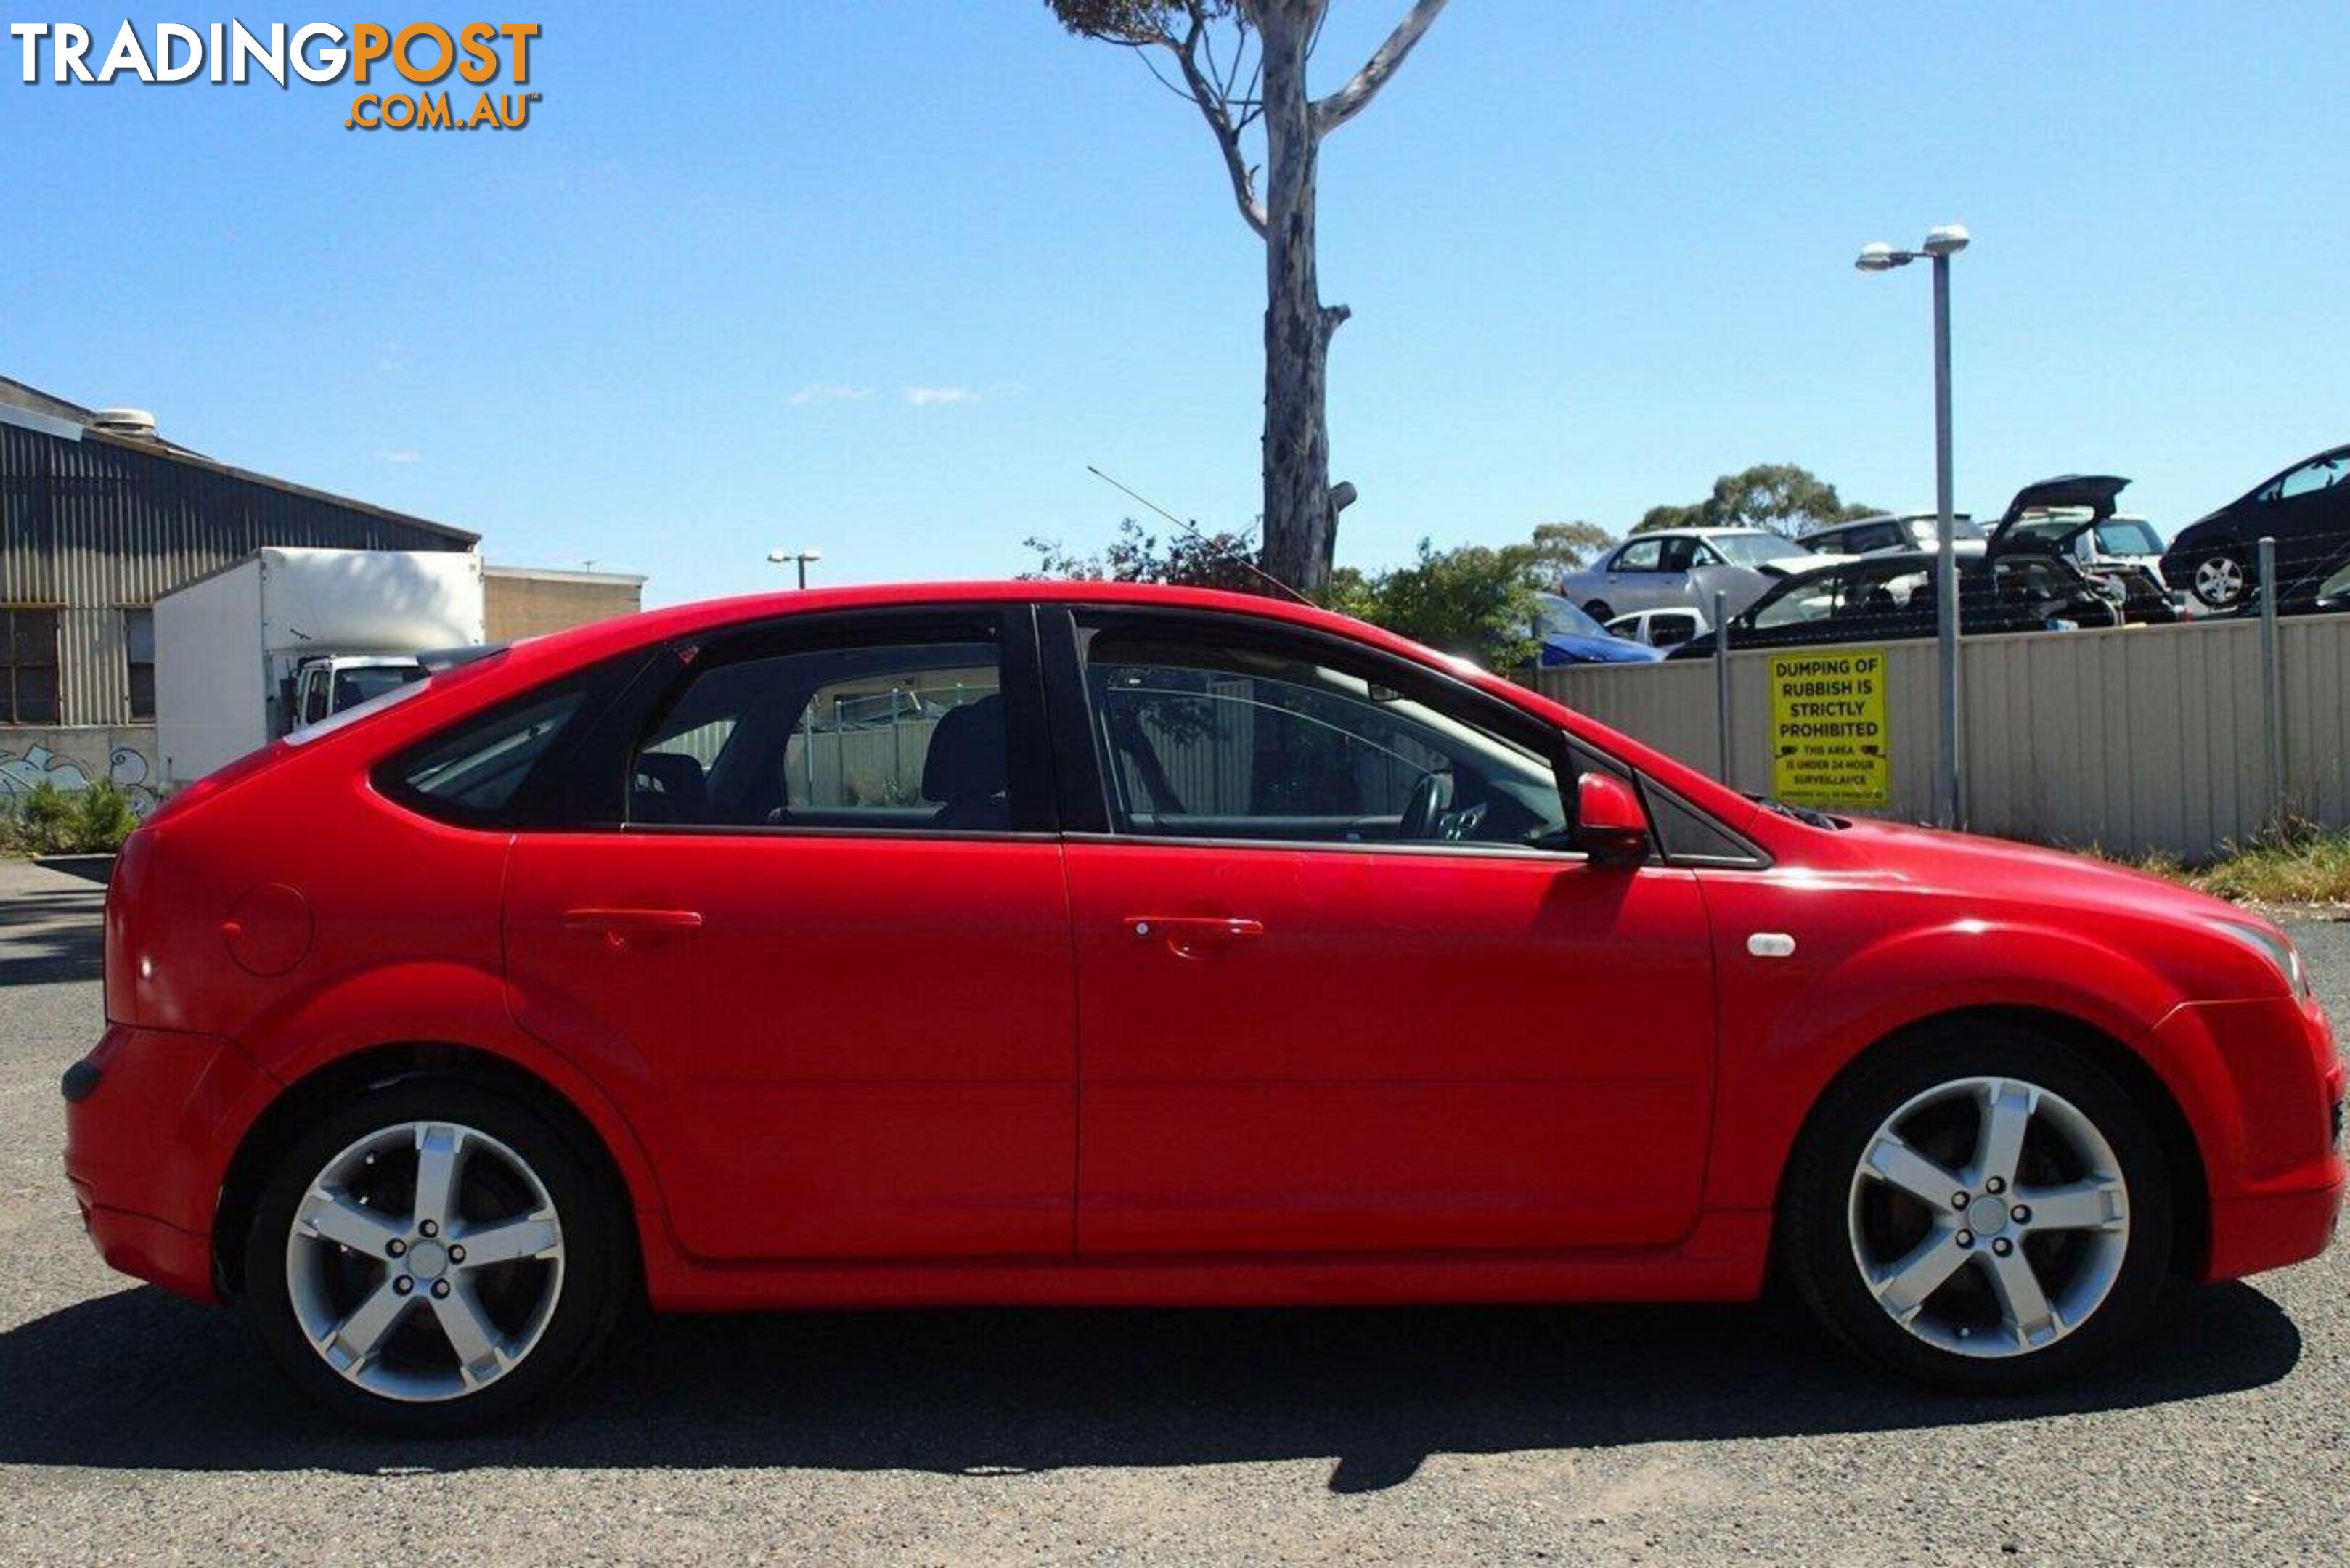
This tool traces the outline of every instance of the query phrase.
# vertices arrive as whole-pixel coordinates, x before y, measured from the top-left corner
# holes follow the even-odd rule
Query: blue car
[[[1542,667],[1590,663],[1624,663],[1654,662],[1666,657],[1663,649],[1616,636],[1566,598],[1554,594],[1540,594],[1535,629],[1540,645],[1537,662]]]

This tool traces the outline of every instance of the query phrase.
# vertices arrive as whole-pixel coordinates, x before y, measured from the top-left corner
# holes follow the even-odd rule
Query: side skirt
[[[1683,1242],[1671,1248],[1497,1253],[1208,1257],[827,1263],[803,1262],[715,1266],[681,1256],[653,1215],[643,1214],[647,1293],[655,1310],[680,1312],[806,1308],[875,1308],[958,1305],[1183,1306],[1375,1305],[1449,1303],[1569,1303],[1751,1300],[1761,1294],[1772,1220],[1766,1210],[1707,1213]]]

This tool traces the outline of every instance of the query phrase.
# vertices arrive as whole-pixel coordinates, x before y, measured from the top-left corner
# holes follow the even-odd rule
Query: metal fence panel
[[[1970,826],[1980,832],[2135,854],[2159,851],[2198,859],[2257,835],[2283,808],[2331,829],[2350,826],[2350,616],[2290,618],[2280,629],[2286,762],[2282,791],[2268,775],[2259,623],[2250,618],[2179,625],[1970,638],[1961,644],[1962,742]],[[1538,671],[1533,683],[1561,702],[1720,777],[1712,661],[1690,660],[1643,666],[1578,666]],[[1935,648],[1929,640],[1886,644],[1892,803],[1881,815],[1924,822],[1933,815],[1936,723]],[[1744,790],[1769,790],[1770,650],[1731,652],[1732,784]]]

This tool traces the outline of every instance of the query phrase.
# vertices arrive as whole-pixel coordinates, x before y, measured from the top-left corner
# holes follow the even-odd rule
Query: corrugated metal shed
[[[473,534],[229,467],[165,441],[95,431],[59,411],[74,405],[35,408],[24,398],[0,398],[0,606],[57,607],[63,723],[69,725],[115,724],[130,718],[123,611],[264,546],[302,545],[412,550],[471,550],[479,541]]]

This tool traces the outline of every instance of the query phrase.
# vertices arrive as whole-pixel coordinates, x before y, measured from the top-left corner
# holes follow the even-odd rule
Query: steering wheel
[[[1454,783],[1451,774],[1447,771],[1426,773],[1417,783],[1400,820],[1399,836],[1405,840],[1430,839],[1438,836],[1439,819],[1449,810],[1453,797]]]

